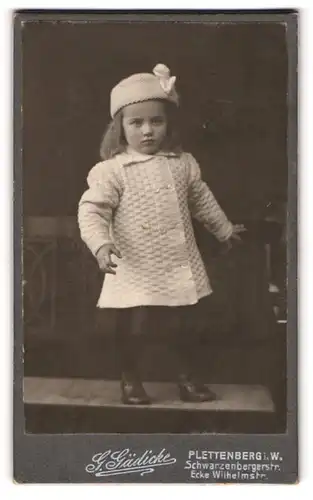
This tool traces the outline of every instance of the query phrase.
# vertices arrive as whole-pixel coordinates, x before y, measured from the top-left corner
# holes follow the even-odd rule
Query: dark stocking
[[[124,373],[127,377],[128,374],[131,378],[139,376],[139,368],[144,352],[144,338],[137,324],[136,317],[137,310],[131,309],[120,310],[120,315],[118,316],[116,338],[116,350],[118,365],[120,373]]]

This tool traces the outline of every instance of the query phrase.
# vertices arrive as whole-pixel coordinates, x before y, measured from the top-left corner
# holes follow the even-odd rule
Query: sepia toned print
[[[83,461],[84,480],[152,481],[158,473],[169,482],[175,468],[180,467],[185,481],[232,482],[278,482],[295,458],[286,458],[278,444],[269,451],[262,445],[231,449],[222,436],[288,438],[288,391],[290,380],[286,346],[297,338],[287,321],[287,273],[290,142],[290,48],[286,21],[274,17],[257,22],[256,18],[210,19],[206,22],[173,21],[161,15],[154,20],[143,17],[140,22],[100,16],[82,22],[73,15],[71,22],[45,17],[40,22],[26,17],[22,24],[20,47],[22,122],[21,134],[22,234],[23,337],[22,394],[24,433],[28,436],[109,436],[99,447],[89,448]],[[172,446],[156,439],[161,435],[194,437],[215,436],[216,445],[189,444],[180,461]],[[125,444],[123,437],[154,439],[145,445]]]

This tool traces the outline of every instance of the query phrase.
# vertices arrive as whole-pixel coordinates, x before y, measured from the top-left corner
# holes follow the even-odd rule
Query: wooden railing
[[[40,333],[40,335],[51,335],[58,328],[82,329],[86,324],[90,328],[96,300],[101,287],[101,277],[94,259],[79,237],[77,223],[75,217],[29,217],[25,219],[23,231],[24,235],[23,246],[23,290],[24,324],[26,333]]]

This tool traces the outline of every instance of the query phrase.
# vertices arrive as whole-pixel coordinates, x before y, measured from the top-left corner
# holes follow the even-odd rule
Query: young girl
[[[177,382],[180,399],[184,401],[211,401],[216,397],[206,386],[197,380],[195,370],[196,359],[192,355],[194,345],[192,319],[197,317],[201,308],[206,308],[206,299],[213,292],[195,240],[191,216],[197,219],[221,241],[229,243],[232,238],[240,239],[238,234],[245,228],[232,225],[221,209],[207,185],[202,181],[199,166],[192,155],[182,150],[175,130],[174,119],[179,100],[175,88],[175,79],[165,65],[158,64],[151,74],[135,74],[117,84],[112,90],[110,104],[112,120],[103,139],[101,150],[102,161],[93,167],[87,178],[89,188],[80,199],[78,215],[81,237],[96,258],[100,268],[106,275],[98,303],[98,308],[117,311],[117,349],[120,361],[122,401],[126,404],[149,404],[151,401],[142,384],[139,367],[145,337],[156,323],[161,331],[168,330],[168,342],[179,356],[180,364]],[[112,254],[120,259],[118,266],[111,258]]]

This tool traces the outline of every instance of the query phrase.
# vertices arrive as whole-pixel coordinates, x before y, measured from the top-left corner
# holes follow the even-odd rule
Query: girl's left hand
[[[231,239],[233,239],[237,241],[242,241],[241,236],[240,238],[240,233],[244,232],[248,231],[247,230],[243,224],[234,224],[233,227],[233,232],[230,238]]]
[[[233,245],[232,240],[233,240],[238,243],[243,241],[242,240],[240,236],[240,233],[248,231],[247,230],[243,224],[234,224],[233,227],[233,232],[229,238],[225,243],[225,251],[224,253],[228,252],[232,247]]]

